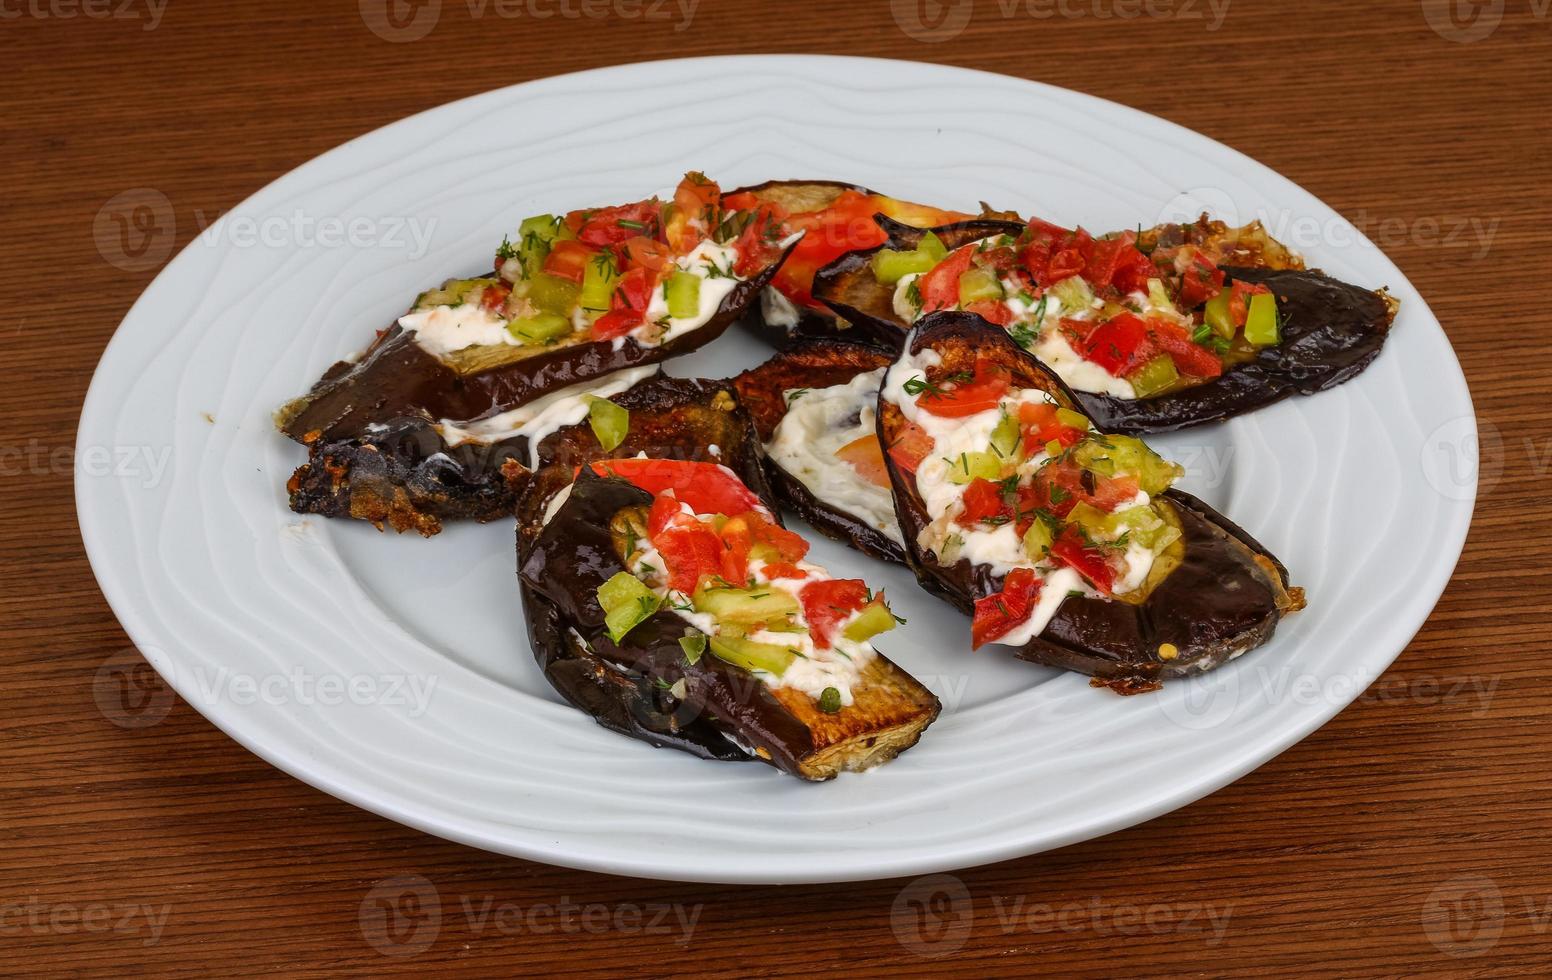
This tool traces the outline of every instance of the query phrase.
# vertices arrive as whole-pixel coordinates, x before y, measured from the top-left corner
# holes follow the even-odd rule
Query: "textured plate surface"
[[[137,646],[189,703],[269,762],[334,795],[417,828],[494,851],[615,873],[695,880],[797,882],[870,878],[962,867],[1046,849],[1116,830],[1190,802],[1248,772],[1334,716],[1398,655],[1439,597],[1465,538],[1475,490],[1473,466],[1438,454],[1475,445],[1470,396],[1446,338],[1421,298],[1381,252],[1308,192],[1233,150],[1146,114],[1065,90],[963,69],[862,59],[779,56],[656,62],[549,79],[468,98],[368,134],[301,167],[239,205],[171,262],[130,311],[101,360],[84,408],[77,446],[172,453],[162,477],[79,477],[76,497],[87,550],[104,593]],[[973,209],[978,201],[1096,229],[1131,227],[1209,207],[1238,220],[1260,216],[1333,276],[1393,290],[1403,308],[1386,351],[1356,382],[1215,427],[1155,440],[1190,471],[1185,485],[1260,537],[1308,590],[1310,609],[1286,621],[1270,645],[1214,673],[1130,700],[1090,689],[1084,680],[967,648],[968,622],[893,570],[821,541],[817,559],[886,588],[910,624],[883,647],[942,697],[946,711],[917,748],[882,769],[815,787],[760,766],[707,763],[619,738],[557,701],[532,664],[517,602],[510,526],[455,527],[429,542],[290,514],[282,485],[303,454],[273,430],[269,413],[393,318],[424,285],[487,264],[493,245],[526,214],[642,197],[695,167],[730,187],[776,177],[836,177],[946,207]],[[738,331],[670,368],[676,374],[731,374],[768,354]]]

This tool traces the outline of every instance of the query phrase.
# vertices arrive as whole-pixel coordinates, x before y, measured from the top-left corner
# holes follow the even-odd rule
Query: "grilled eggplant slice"
[[[956,252],[928,273],[885,283],[874,268],[882,252],[916,258],[929,231],[880,218],[889,240],[885,245],[844,255],[815,275],[813,295],[855,325],[858,335],[898,350],[913,311],[970,308],[1002,324],[1072,385],[1085,412],[1107,431],[1133,434],[1174,430],[1229,418],[1298,394],[1313,394],[1351,379],[1379,354],[1394,318],[1397,302],[1382,290],[1373,292],[1303,268],[1301,261],[1269,236],[1258,223],[1234,229],[1204,216],[1196,223],[1168,225],[1096,239],[1040,222],[991,224],[982,222],[933,230],[951,252],[973,240],[984,242],[971,257]]]
[[[1096,683],[1125,694],[1151,690],[1166,678],[1204,671],[1266,642],[1283,616],[1303,606],[1302,590],[1290,587],[1285,567],[1253,538],[1195,497],[1166,487],[1179,472],[1134,439],[1090,429],[1070,388],[995,325],[967,312],[938,312],[919,320],[881,389],[878,422],[910,563],[923,586],[974,617],[974,639],[1013,645],[1022,659],[1090,674]]]
[[[536,442],[558,428],[587,418],[592,400],[618,395],[657,373],[654,366],[623,371],[576,389],[563,389],[496,416],[461,426],[417,413],[368,424],[358,435],[331,439],[318,436],[310,443],[308,461],[296,470],[287,485],[290,505],[295,512],[363,520],[401,532],[413,530],[428,537],[440,532],[443,520],[489,521],[510,516],[534,465]]]
[[[851,323],[837,318],[831,308],[815,299],[812,290],[817,271],[844,254],[885,244],[887,238],[874,217],[878,215],[916,227],[934,227],[971,219],[971,215],[892,198],[858,185],[832,181],[777,180],[732,191],[726,197],[727,206],[750,210],[764,206],[781,221],[785,232],[805,234],[762,295],[760,304],[752,304],[744,321],[755,333],[780,350],[801,345],[809,339],[835,337],[889,345],[894,335],[868,336],[872,323]]]
[[[767,583],[758,591],[711,587],[674,602],[703,602],[720,640],[710,641],[686,619],[658,602],[631,612],[648,587],[627,572],[627,560],[643,576],[684,568],[667,560],[644,565],[638,543],[649,539],[649,511],[655,496],[635,484],[676,480],[686,502],[720,490],[768,515],[772,500],[752,427],[727,387],[708,382],[662,379],[616,398],[632,408],[631,447],[659,458],[643,459],[620,446],[610,462],[580,426],[560,431],[541,444],[542,466],[518,509],[518,546],[520,581],[534,652],[547,678],[566,699],[610,729],[661,747],[674,747],[706,758],[764,762],[805,779],[818,780],[884,763],[915,743],[940,710],[932,694],[880,654],[870,659],[845,694],[772,683],[751,671],[786,633],[751,633],[747,614],[795,618],[792,607],[767,608],[776,589]],[[623,574],[632,591],[615,610],[612,624],[598,590]],[[771,522],[753,521],[787,548],[800,539]],[[842,630],[866,617],[878,628],[879,610],[849,614],[835,626]],[[620,608],[633,620],[621,633]],[[636,483],[597,472],[627,473]],[[801,559],[791,550],[775,557]],[[722,467],[693,462],[715,459]]]
[[[822,338],[780,354],[732,380],[766,448],[767,470],[778,497],[820,532],[881,560],[904,563],[905,556],[887,475],[877,441],[875,415],[878,385],[893,357],[878,348]]]

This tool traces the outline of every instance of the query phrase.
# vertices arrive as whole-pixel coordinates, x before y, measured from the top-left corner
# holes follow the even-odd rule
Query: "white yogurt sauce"
[[[438,356],[473,346],[487,346],[517,343],[507,330],[505,319],[492,313],[477,303],[463,303],[453,307],[443,305],[414,311],[399,318],[398,325],[407,330],[414,330],[414,342],[428,353]]]
[[[743,280],[731,271],[739,256],[731,244],[721,245],[707,238],[689,253],[675,260],[674,268],[697,276],[701,281],[699,291],[699,307],[695,316],[678,318],[669,316],[666,294],[666,274],[653,292],[646,311],[646,321],[627,335],[643,346],[660,345],[702,326],[716,314],[722,302]],[[624,337],[614,340],[615,348],[623,347]]]
[[[799,321],[800,313],[796,305],[786,296],[773,286],[767,286],[761,293],[761,311],[764,321],[770,325],[785,328],[795,327]]]
[[[468,442],[487,444],[525,435],[529,441],[530,468],[537,467],[537,447],[544,438],[563,427],[579,423],[587,417],[592,397],[609,398],[624,391],[657,372],[657,367],[649,365],[619,371],[599,379],[560,389],[512,410],[474,421],[459,423],[444,418],[436,427],[450,446]]]
[[[770,457],[785,471],[795,477],[822,503],[860,519],[895,542],[903,544],[890,490],[864,479],[855,468],[835,455],[841,448],[865,436],[876,436],[876,397],[886,369],[860,374],[848,383],[825,388],[784,392],[790,406],[766,447]]]

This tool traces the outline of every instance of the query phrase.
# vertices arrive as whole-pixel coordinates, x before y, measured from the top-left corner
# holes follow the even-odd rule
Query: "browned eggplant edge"
[[[835,340],[815,339],[800,349],[780,353],[731,380],[754,422],[762,443],[768,445],[790,405],[784,391],[800,387],[821,388],[848,383],[859,374],[889,366],[893,356],[875,347]],[[819,532],[879,560],[903,564],[907,561],[902,546],[853,514],[822,501],[800,480],[767,455],[767,471],[778,498]]]
[[[721,302],[716,313],[703,325],[665,343],[648,347],[626,337],[617,349],[613,340],[555,345],[531,356],[464,376],[415,344],[411,332],[394,323],[376,339],[359,361],[341,361],[331,366],[307,394],[289,403],[277,413],[277,425],[288,436],[304,444],[359,436],[370,425],[410,414],[464,422],[515,408],[553,391],[585,383],[620,370],[653,364],[696,350],[716,339],[747,310],[791,251],[791,246],[757,275],[737,284]]]
[[[1397,301],[1383,290],[1368,290],[1328,276],[1317,270],[1226,267],[1227,280],[1266,284],[1277,297],[1283,320],[1283,338],[1279,344],[1262,349],[1252,361],[1229,368],[1220,378],[1176,392],[1144,399],[1122,399],[1088,392],[1073,392],[1084,413],[1108,432],[1133,435],[1172,431],[1225,420],[1300,394],[1315,394],[1352,379],[1379,355],[1397,312]],[[929,230],[936,231],[950,249],[982,237],[1002,233],[1017,234],[1024,226],[1008,222],[967,222],[938,229],[917,229],[880,215],[875,219],[890,235],[889,243],[844,255],[817,272],[813,294],[854,324],[863,336],[891,350],[898,350],[908,328],[892,309],[892,292],[875,283],[868,271],[872,255],[882,248],[913,249]],[[962,229],[974,224],[1002,226],[968,238]]]
[[[1203,672],[1268,642],[1282,616],[1303,607],[1303,591],[1289,585],[1287,571],[1274,555],[1241,528],[1192,495],[1172,489],[1159,496],[1172,506],[1182,530],[1182,560],[1140,604],[1083,596],[1065,598],[1044,631],[1015,651],[1021,659],[1089,674],[1100,684],[1125,695],[1155,690],[1163,679]],[[1002,577],[964,558],[946,567],[921,549],[916,539],[929,520],[913,479],[885,453],[910,565],[924,588],[970,615],[976,599],[1001,591]],[[1081,409],[1071,389],[998,327],[973,314],[945,311],[924,316],[911,331],[906,346],[913,356],[929,346],[941,353],[951,344],[966,345],[967,350],[996,350],[1013,371],[1017,386],[1043,388],[1065,407]],[[881,392],[878,419],[880,441],[886,448],[903,415]]]

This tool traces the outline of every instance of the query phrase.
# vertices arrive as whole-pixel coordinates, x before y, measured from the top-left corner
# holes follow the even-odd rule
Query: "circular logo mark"
[[[1177,223],[1193,223],[1204,213],[1210,218],[1223,221],[1231,227],[1239,226],[1241,222],[1238,208],[1233,198],[1224,190],[1213,187],[1198,187],[1185,190],[1174,196],[1162,206],[1156,218],[1155,224]]]
[[[1469,43],[1484,39],[1494,33],[1501,22],[1504,10],[1504,0],[1420,0],[1424,16],[1436,34],[1447,40],[1458,43]]]
[[[1503,440],[1497,426],[1486,420],[1479,421],[1471,416],[1460,416],[1437,426],[1424,440],[1420,453],[1420,463],[1427,482],[1436,492],[1450,500],[1464,501],[1472,498],[1474,489],[1484,493],[1493,488],[1501,477],[1504,466]]]
[[[391,43],[406,43],[420,40],[428,35],[440,20],[441,0],[359,0],[359,10],[362,20],[371,31],[380,38]]]
[[[974,0],[890,0],[891,11],[896,24],[907,36],[924,43],[938,43],[952,39],[960,35],[969,23],[973,12]]]
[[[972,931],[974,911],[970,893],[962,881],[955,876],[939,874],[916,879],[898,893],[891,908],[890,923],[898,942],[909,951],[924,958],[939,958],[954,954],[961,949]]]
[[[1191,731],[1204,731],[1219,727],[1231,719],[1240,701],[1240,670],[1226,664],[1220,668],[1197,676],[1165,683],[1164,690],[1154,693],[1155,702],[1171,723]]]
[[[1464,875],[1447,881],[1434,888],[1423,905],[1421,918],[1424,931],[1431,943],[1442,952],[1455,958],[1468,958],[1483,955],[1495,946],[1503,930],[1504,910],[1501,892],[1492,880],[1479,875]]]
[[[165,718],[176,700],[175,693],[149,661],[168,663],[159,650],[147,648],[144,655],[132,648],[112,654],[97,669],[93,684],[93,697],[102,715],[117,727],[128,729],[150,728]]]
[[[384,879],[376,883],[362,900],[358,915],[360,931],[368,944],[382,955],[399,958],[411,957],[425,952],[434,942],[439,932],[441,920],[440,896],[433,883],[421,875],[409,875]]]
[[[162,192],[149,188],[134,188],[114,196],[102,205],[93,220],[93,237],[100,255],[112,266],[128,272],[142,272],[158,267],[170,256],[176,235],[176,218],[171,202]]]

